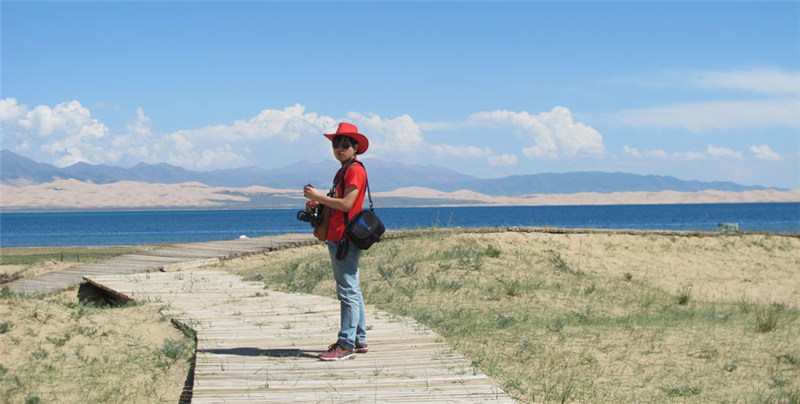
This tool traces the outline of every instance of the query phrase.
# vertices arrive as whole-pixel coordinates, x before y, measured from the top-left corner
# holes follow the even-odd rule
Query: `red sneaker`
[[[347,350],[343,348],[336,343],[329,347],[328,351],[324,353],[318,355],[319,359],[326,361],[334,361],[351,359],[355,359],[355,351],[351,350]]]
[[[355,352],[359,354],[364,354],[368,352],[369,350],[368,344],[362,344],[357,342],[355,345]]]

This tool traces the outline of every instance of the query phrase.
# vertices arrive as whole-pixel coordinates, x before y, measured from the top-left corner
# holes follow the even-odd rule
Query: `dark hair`
[[[350,143],[354,145],[358,145],[358,141],[355,139],[351,137],[344,135],[338,135],[334,137],[333,136],[332,143],[340,143],[344,138],[348,139]]]

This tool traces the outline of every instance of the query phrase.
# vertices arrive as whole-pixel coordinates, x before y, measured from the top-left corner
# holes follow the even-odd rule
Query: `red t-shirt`
[[[351,186],[356,186],[358,194],[354,203],[349,213],[349,219],[355,217],[362,209],[365,194],[367,177],[364,167],[359,164],[352,164],[345,173],[344,186],[337,184],[334,196],[336,198],[342,198],[341,192]],[[345,237],[345,233],[344,212],[334,209],[331,214],[327,236],[327,240],[338,242]],[[334,182],[339,178],[341,168],[334,178]]]

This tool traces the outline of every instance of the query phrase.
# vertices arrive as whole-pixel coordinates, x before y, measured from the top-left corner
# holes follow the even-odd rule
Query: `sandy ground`
[[[693,296],[707,300],[736,302],[745,299],[761,302],[778,302],[800,307],[800,237],[768,235],[669,236],[650,234],[635,235],[615,234],[557,234],[535,233],[503,233],[492,236],[496,243],[555,250],[560,253],[573,269],[608,277],[622,277],[628,274],[633,278],[675,294],[684,287],[691,287]]]
[[[287,201],[297,200],[296,206],[301,206],[305,202],[300,190],[280,189],[254,186],[245,188],[211,187],[199,183],[161,184],[127,181],[108,184],[96,184],[71,179],[42,184],[16,186],[0,183],[0,208],[22,210],[57,209],[157,208],[161,207],[184,208],[197,208],[224,207],[229,203],[249,203],[254,196],[280,198]],[[665,191],[659,192],[588,193],[566,194],[539,194],[510,197],[491,196],[469,191],[444,192],[420,187],[408,187],[389,192],[375,192],[375,198],[411,198],[420,203],[438,206],[452,204],[465,205],[506,205],[529,206],[558,205],[670,204],[695,203],[800,202],[800,190],[781,191],[771,190],[736,192],[714,191],[688,192]]]
[[[746,300],[763,303],[776,302],[800,307],[800,237],[794,236],[759,234],[748,235],[734,234],[682,236],[652,234],[555,234],[535,232],[505,232],[501,233],[476,234],[485,245],[497,245],[509,250],[556,251],[565,259],[571,268],[602,276],[623,277],[629,274],[632,279],[652,285],[674,294],[686,287],[691,288],[693,297],[709,300],[735,302]],[[323,246],[312,246],[274,252],[267,255],[252,256],[226,262],[226,267],[234,271],[265,264],[270,260],[302,257],[313,251],[322,251]]]

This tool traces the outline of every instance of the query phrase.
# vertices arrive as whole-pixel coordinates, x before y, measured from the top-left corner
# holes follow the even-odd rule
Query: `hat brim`
[[[367,151],[369,146],[369,142],[368,138],[364,135],[359,133],[335,133],[333,134],[322,134],[327,138],[332,141],[334,137],[339,136],[346,136],[354,139],[359,145],[358,150],[356,153],[358,155],[362,154]]]

